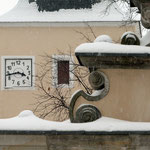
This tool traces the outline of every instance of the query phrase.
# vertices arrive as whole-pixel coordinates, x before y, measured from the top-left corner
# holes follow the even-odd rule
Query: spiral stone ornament
[[[121,44],[126,45],[140,45],[140,40],[135,33],[129,32],[125,32],[122,36],[121,40]]]
[[[82,105],[77,109],[76,113],[76,117],[75,122],[80,123],[91,122],[96,120],[100,118],[101,117],[101,113],[95,106],[91,105]]]
[[[92,71],[89,77],[89,81],[91,85],[91,87],[97,92],[90,95],[83,91],[84,90],[79,90],[74,93],[71,99],[70,105],[69,108],[69,117],[71,122],[74,123],[81,123],[94,121],[100,118],[102,115],[99,109],[95,105],[91,105],[94,101],[98,101],[101,100],[108,94],[109,90],[109,80],[107,76],[102,71],[96,70],[97,71]],[[89,105],[88,103],[84,104],[76,105],[77,101],[81,102],[79,101],[82,99],[83,99],[90,103]]]
[[[91,86],[94,90],[99,90],[104,88],[105,79],[102,73],[97,71],[95,71],[91,72],[91,74],[89,76],[89,82]]]

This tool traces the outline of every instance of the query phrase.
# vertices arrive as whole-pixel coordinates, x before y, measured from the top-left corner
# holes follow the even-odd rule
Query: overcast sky
[[[13,8],[16,4],[17,4],[18,0],[0,0],[0,15],[2,15]]]

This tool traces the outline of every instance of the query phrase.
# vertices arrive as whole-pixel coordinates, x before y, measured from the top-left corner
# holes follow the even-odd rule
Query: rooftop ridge
[[[38,8],[35,2],[33,2],[29,4],[29,1],[27,0],[19,0],[16,6],[8,12],[0,17],[0,22],[76,22],[83,21],[81,22],[100,21],[122,21],[124,20],[124,16],[116,10],[115,6],[112,6],[109,13],[105,15],[102,15],[102,11],[106,5],[106,2],[102,2],[94,4],[91,9],[78,9],[80,10],[74,9],[62,9],[58,11],[50,12],[40,12],[39,13]]]

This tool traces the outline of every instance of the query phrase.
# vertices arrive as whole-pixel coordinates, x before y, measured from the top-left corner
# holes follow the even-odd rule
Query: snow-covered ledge
[[[133,122],[116,119],[107,117],[103,117],[93,122],[85,123],[71,123],[69,119],[63,122],[60,122],[50,121],[39,118],[33,114],[33,112],[29,110],[26,110],[21,112],[18,116],[12,118],[4,119],[0,119],[0,134],[30,134],[34,135],[44,134],[42,135],[49,134],[63,134],[61,133],[67,134],[71,134],[74,132],[81,134],[88,134],[93,133],[102,134],[109,133],[107,134],[120,133],[129,133],[136,132],[140,134],[145,132],[150,135],[150,122]]]
[[[93,43],[85,43],[80,45],[76,48],[75,53],[78,59],[80,64],[89,68],[101,68],[99,69],[113,68],[132,69],[139,69],[150,68],[150,49],[149,47],[130,45],[125,45],[117,44],[106,42],[97,42]]]
[[[108,35],[104,35],[99,37],[92,43],[85,43],[78,46],[75,50],[75,54],[80,64],[81,65],[89,68],[90,74],[89,78],[89,82],[91,86],[95,91],[94,93],[100,93],[95,95],[96,94],[89,95],[82,91],[77,91],[72,97],[70,105],[70,117],[72,122],[86,122],[95,120],[103,116],[115,118],[123,120],[133,121],[140,122],[150,122],[150,103],[149,99],[150,95],[150,61],[150,48],[144,46],[134,45],[123,45],[114,43]],[[83,110],[81,112],[81,107],[84,104]],[[95,111],[97,115],[93,115]],[[86,109],[84,105],[88,106]],[[91,107],[88,109],[89,105]]]
[[[9,148],[9,150],[19,150],[17,149],[26,150],[56,150],[60,149],[65,150],[72,150],[76,149],[81,150],[89,148],[92,149],[97,149],[101,148],[101,150],[105,150],[107,146],[107,150],[124,150],[128,149],[135,150],[139,149],[146,150],[150,149],[150,142],[149,144],[150,136],[150,123],[146,122],[132,122],[126,121],[105,117],[103,117],[93,122],[87,123],[72,123],[68,120],[63,122],[56,122],[44,120],[36,117],[31,111],[27,110],[22,112],[17,116],[13,118],[4,119],[0,119],[0,149],[4,150]]]

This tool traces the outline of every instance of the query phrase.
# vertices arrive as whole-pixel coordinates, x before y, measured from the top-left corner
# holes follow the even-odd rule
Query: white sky
[[[0,15],[2,15],[13,8],[16,4],[17,4],[18,0],[0,0]]]

